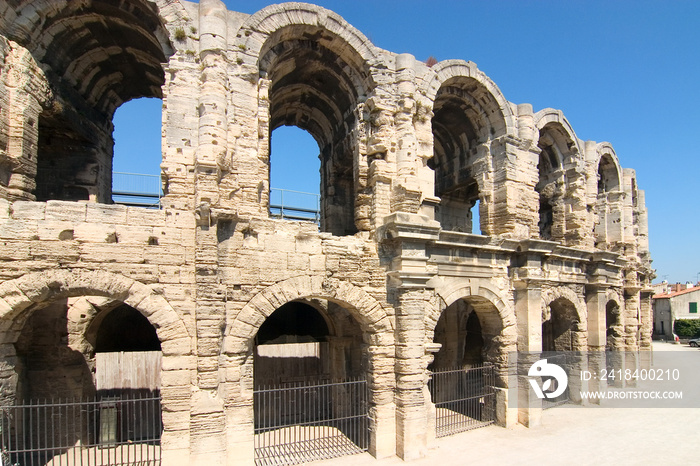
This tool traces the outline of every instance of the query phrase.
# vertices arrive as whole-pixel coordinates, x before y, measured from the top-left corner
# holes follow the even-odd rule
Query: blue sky
[[[440,60],[457,58],[474,61],[500,88],[507,99],[515,103],[531,103],[535,111],[549,106],[563,111],[580,139],[611,142],[623,167],[636,169],[639,187],[646,192],[653,263],[659,281],[696,281],[700,272],[700,215],[697,179],[700,175],[700,95],[698,91],[700,64],[700,2],[687,0],[662,1],[494,0],[471,1],[445,0],[394,0],[321,1],[317,3],[340,14],[378,46],[397,53],[411,53],[421,61],[433,56]],[[150,112],[142,107],[120,110],[115,118],[115,170],[157,174],[160,157],[159,127],[150,128],[136,117],[160,124],[160,101],[153,102]],[[273,133],[272,186],[309,191],[318,186],[315,142],[309,138],[301,142],[294,136],[287,137],[278,131]],[[226,1],[229,9],[251,14],[271,3],[257,0]],[[293,145],[294,153],[274,157]]]

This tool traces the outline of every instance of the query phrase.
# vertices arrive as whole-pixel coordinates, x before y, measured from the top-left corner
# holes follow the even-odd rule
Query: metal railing
[[[573,358],[568,358],[566,354],[557,354],[553,355],[547,352],[543,352],[540,359],[546,359],[548,364],[555,364],[568,369],[573,362]],[[570,387],[568,384],[563,394],[554,399],[544,398],[542,400],[542,409],[550,409],[570,402]],[[554,378],[551,378],[550,386],[549,390],[552,391],[556,390],[558,381]]]
[[[309,382],[272,387],[259,387],[254,390],[255,440],[255,466],[289,465],[359,453],[367,450],[369,443],[369,427],[368,408],[369,392],[366,379],[356,379],[337,382]]]
[[[428,384],[432,400],[436,409],[436,434],[438,438],[489,425],[495,423],[495,369],[493,365],[486,364],[482,366],[468,369],[459,368],[434,371]]]
[[[135,394],[127,396],[102,396],[89,399],[76,399],[69,401],[35,401],[25,404],[0,407],[0,430],[1,466],[32,466],[47,465],[94,466],[161,465],[160,441],[162,429],[160,396]]]
[[[112,189],[113,201],[118,204],[158,208],[160,205],[160,200],[162,196],[161,179],[160,175],[141,174],[120,172],[113,172],[112,181]]]
[[[118,204],[158,208],[163,195],[160,175],[143,174],[120,172],[112,172],[112,191],[113,201]],[[278,188],[271,188],[269,210],[271,216],[290,220],[313,221],[317,223],[320,221],[320,195],[318,194]]]
[[[276,188],[270,188],[270,197],[269,210],[271,216],[291,220],[304,220],[318,222],[320,221],[320,196],[319,194]]]

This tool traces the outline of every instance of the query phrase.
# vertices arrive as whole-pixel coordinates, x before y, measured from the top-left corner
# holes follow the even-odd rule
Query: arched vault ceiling
[[[271,47],[261,61],[261,74],[270,78],[271,124],[272,128],[284,125],[293,125],[309,131],[319,143],[322,148],[333,143],[347,133],[348,127],[345,123],[353,119],[359,97],[362,87],[362,79],[359,72],[349,65],[339,56],[319,43],[305,39],[295,39],[279,43]]]
[[[171,46],[161,40],[167,36],[154,3],[144,0],[45,1],[9,1],[16,7],[17,19],[16,24],[11,31],[13,38],[28,48],[48,74],[52,87],[62,94],[61,87],[73,88],[68,93],[81,96],[88,105],[109,116],[122,103],[133,98],[148,96],[160,97],[164,78],[162,66],[171,52]]]

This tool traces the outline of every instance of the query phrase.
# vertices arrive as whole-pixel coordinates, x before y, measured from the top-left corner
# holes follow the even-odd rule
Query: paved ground
[[[520,426],[510,429],[492,426],[441,439],[426,457],[409,463],[416,466],[438,465],[499,464],[533,465],[554,464],[596,465],[695,464],[700,460],[700,408],[614,408],[594,406],[587,407],[563,406],[544,411],[541,427],[530,429]],[[314,463],[319,466],[390,466],[404,464],[399,458],[376,460],[367,453]],[[684,346],[654,342],[654,352],[673,351],[687,353],[678,358],[684,364],[691,364],[695,375],[700,374],[700,349]],[[694,385],[696,398],[700,390],[700,385]]]

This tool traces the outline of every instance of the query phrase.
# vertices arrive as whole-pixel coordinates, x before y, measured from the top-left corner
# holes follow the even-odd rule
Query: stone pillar
[[[606,354],[605,354],[607,339],[606,308],[607,303],[606,299],[605,288],[598,286],[591,286],[586,291],[586,302],[588,317],[587,321],[588,325],[588,370],[594,374],[600,374],[600,371],[606,367]],[[605,382],[592,378],[587,382],[588,390],[595,391],[605,389]],[[597,399],[596,404],[601,402]]]
[[[424,319],[426,306],[430,299],[427,291],[408,287],[399,290],[398,305],[396,310],[397,330],[397,353],[396,366],[397,388],[396,394],[397,410],[397,453],[403,460],[412,460],[425,456],[429,444],[426,430],[429,399],[426,399],[427,372],[425,323]]]
[[[642,290],[640,293],[640,336],[639,345],[641,350],[650,351],[651,349],[653,318],[652,299],[653,292],[650,290]]]
[[[227,354],[220,359],[223,382],[220,387],[224,401],[224,407],[226,430],[226,442],[227,452],[225,465],[230,466],[249,466],[254,464],[254,416],[253,393],[253,359],[252,352],[240,351],[247,348],[246,341],[229,337],[229,346],[223,350]]]
[[[564,244],[571,247],[586,249],[591,249],[594,245],[594,236],[592,232],[592,219],[589,213],[588,204],[586,193],[586,178],[584,170],[577,164],[572,163],[565,171],[566,187],[565,207],[564,214],[565,229]],[[573,157],[579,156],[576,153]]]
[[[428,279],[432,276],[427,271],[427,243],[439,239],[439,223],[417,214],[395,213],[385,219],[385,225],[377,232],[382,241],[387,240],[394,244],[396,255],[393,259],[389,286],[395,294],[396,320],[396,436],[397,454],[405,460],[420,458],[425,455],[428,445],[428,408],[430,401],[427,385],[427,365],[433,357],[426,345],[426,332],[425,325],[426,311],[432,304],[433,293],[427,289]]]
[[[9,406],[13,405],[19,401],[17,392],[19,377],[17,368],[18,360],[15,345],[11,342],[2,341],[0,345],[0,402],[5,406]],[[0,323],[0,329],[4,330],[10,328],[11,321]]]
[[[396,128],[397,146],[396,153],[397,173],[398,177],[393,195],[392,210],[406,212],[417,213],[419,209],[422,193],[416,177],[417,141],[413,121],[416,109],[415,96],[416,92],[415,79],[416,72],[414,68],[416,64],[415,57],[409,54],[399,54],[396,59],[397,73],[397,87],[398,91],[397,102],[398,106],[394,118]]]
[[[523,149],[519,143],[518,139],[505,136],[491,141],[490,149],[493,159],[492,165],[493,179],[493,198],[489,200],[482,200],[480,208],[480,215],[488,214],[489,226],[483,234],[503,235],[520,238],[539,237],[538,223],[539,217],[539,196],[535,189],[536,181],[538,177],[537,168],[539,157],[539,149],[535,148]],[[490,202],[493,206],[491,212],[483,210],[489,205],[484,205],[484,201]]]
[[[623,376],[627,368],[633,372],[638,368],[639,333],[640,309],[640,287],[633,285],[631,286],[626,286],[624,290],[624,306],[622,310],[624,326],[624,343],[622,357],[620,360],[620,369]],[[620,378],[619,382],[621,386],[630,387],[636,386],[635,379],[627,380]]]
[[[46,79],[29,52],[19,45],[0,36],[0,53],[3,59],[0,63],[0,73],[5,76],[0,88],[3,94],[0,101],[4,108],[0,116],[7,121],[0,122],[0,131],[6,130],[6,134],[0,136],[0,142],[4,140],[5,144],[0,144],[0,196],[9,200],[35,200],[34,191],[36,184],[39,118],[44,106],[48,101],[50,93]]]
[[[586,291],[586,302],[588,317],[587,321],[588,325],[588,349],[591,351],[605,351],[607,335],[606,318],[606,307],[607,303],[606,299],[605,288],[597,286],[591,286]]]
[[[180,60],[172,59],[165,68],[165,83],[163,87],[163,159],[161,165],[164,196],[160,203],[167,209],[193,211],[195,200],[192,195],[194,188],[194,166],[195,154],[198,149],[198,92],[193,92],[199,80],[199,65],[191,55],[183,54]]]
[[[194,167],[196,228],[195,232],[196,320],[197,390],[194,394],[192,403],[191,438],[191,460],[193,464],[224,465],[227,457],[227,424],[224,412],[224,401],[219,391],[219,358],[225,312],[224,291],[218,283],[217,227],[213,209],[219,202],[218,181],[220,174],[220,163],[226,155],[226,82],[227,78],[225,54],[226,50],[227,14],[225,4],[219,0],[202,0],[199,4],[200,55],[201,68],[198,111],[199,115],[198,143]]]
[[[394,399],[395,379],[395,346],[385,344],[373,344],[368,347],[368,352],[371,398],[370,412],[371,426],[369,452],[377,459],[386,458],[395,456],[397,451],[396,404]]]
[[[515,309],[518,335],[517,344],[518,352],[538,353],[542,351],[542,295],[539,283],[531,280],[517,280],[515,284]],[[528,427],[535,427],[541,424],[542,403],[532,391],[527,376],[527,368],[520,367],[518,371],[517,385],[511,388],[517,390],[518,422]]]
[[[639,288],[635,287],[625,287],[624,300],[624,307],[622,310],[624,326],[624,347],[627,352],[639,350],[639,327],[640,305],[640,295]]]

